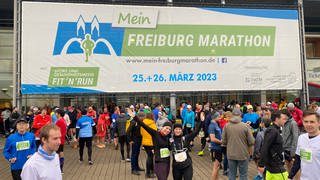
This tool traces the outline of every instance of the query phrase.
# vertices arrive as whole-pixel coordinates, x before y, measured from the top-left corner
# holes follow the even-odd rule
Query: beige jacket
[[[233,160],[245,160],[249,158],[250,152],[253,150],[250,150],[254,144],[254,138],[252,134],[252,132],[250,128],[247,124],[241,122],[241,117],[237,116],[235,116],[230,119],[230,121],[224,128],[222,136],[222,146],[226,146],[227,148],[227,153],[228,159]]]

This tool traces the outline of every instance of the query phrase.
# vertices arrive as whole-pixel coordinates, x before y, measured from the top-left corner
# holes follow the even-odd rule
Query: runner
[[[171,132],[172,123],[170,122],[169,121],[165,123],[160,131],[155,130],[146,125],[144,122],[139,120],[139,118],[135,117],[134,119],[152,136],[153,141],[154,145],[155,161],[155,172],[157,176],[158,180],[166,180],[168,177],[170,169],[170,149],[169,151],[170,145],[168,136]]]
[[[264,174],[263,173],[266,168],[266,180],[271,180],[275,179],[284,180],[288,179],[288,173],[287,173],[283,163],[284,159],[283,155],[284,151],[283,146],[283,139],[281,135],[280,134],[280,128],[284,126],[284,125],[287,120],[287,116],[278,110],[275,110],[272,114],[271,116],[272,124],[265,132],[264,137],[264,142],[261,149],[261,158],[258,164],[258,170],[260,174]]]
[[[59,149],[61,138],[60,128],[53,124],[49,124],[41,128],[39,136],[41,140],[41,144],[38,149],[37,153],[30,157],[23,167],[21,175],[22,180],[39,180],[43,179],[48,180],[62,180],[61,171],[59,167],[59,158],[55,151]]]
[[[153,142],[152,137],[144,128],[140,128],[140,132],[142,136],[142,144],[145,150],[147,155],[146,164],[146,178],[155,178],[154,171],[154,156],[153,149],[154,151],[154,146]],[[146,118],[142,120],[145,125],[146,123],[146,125],[154,130],[157,130],[156,125],[154,119],[153,113],[152,112],[148,106],[145,106],[144,112],[146,116]]]
[[[107,107],[105,107],[102,114],[99,116],[97,128],[97,132],[98,142],[96,146],[99,148],[104,148],[106,147],[104,143],[105,141],[107,130],[107,124],[111,124],[107,122],[109,122],[110,118]]]
[[[127,139],[126,130],[126,125],[128,120],[130,120],[130,117],[126,116],[126,114],[125,109],[121,109],[120,112],[120,114],[116,121],[116,127],[115,131],[117,134],[119,139],[120,147],[121,157],[121,161],[125,161],[129,162],[131,161],[130,156],[130,145]],[[125,160],[124,153],[124,147],[125,143],[127,148],[126,150],[127,154],[126,158]]]
[[[47,111],[44,107],[41,111],[41,114],[36,115],[33,121],[32,128],[32,132],[34,132],[36,139],[36,147],[38,148],[41,143],[39,133],[40,133],[40,129],[44,126],[50,124],[52,124],[52,120],[50,115],[47,114]]]
[[[294,162],[295,152],[297,147],[297,143],[299,134],[299,130],[297,125],[295,121],[291,116],[288,110],[287,109],[283,109],[281,110],[283,114],[286,114],[287,118],[287,120],[282,129],[282,134],[284,145],[283,143],[285,161],[286,167],[288,172],[290,172]]]
[[[222,146],[221,148],[222,140],[221,142],[222,136],[222,131],[218,124],[219,124],[220,118],[220,114],[217,112],[215,112],[212,116],[210,126],[209,124],[208,132],[210,140],[211,146],[211,153],[212,159],[214,163],[213,164],[212,178],[213,180],[217,180],[218,178],[218,173],[221,165],[222,159]]]
[[[20,117],[16,122],[16,124],[17,132],[11,135],[7,138],[3,152],[4,157],[9,161],[11,168],[11,172],[13,180],[20,180],[21,178],[20,176],[23,166],[30,157],[35,153],[36,149],[35,137],[33,133],[27,132],[29,125],[27,121],[24,117]]]
[[[140,175],[139,171],[144,171],[144,169],[140,168],[139,165],[139,157],[142,139],[142,137],[140,131],[140,125],[138,125],[136,121],[132,120],[130,123],[130,125],[127,130],[127,137],[129,142],[132,147],[131,162],[131,170],[132,174],[136,175]],[[146,118],[145,113],[141,112],[138,113],[138,118],[142,121]]]
[[[76,132],[77,115],[77,112],[73,106],[69,106],[68,109],[68,114],[71,122],[69,126],[68,127],[68,135],[69,135],[71,140],[73,144],[76,140],[75,136]],[[75,147],[74,143],[73,146],[74,147]]]
[[[320,154],[320,133],[319,129],[320,125],[320,115],[313,111],[308,110],[303,112],[303,124],[304,128],[307,133],[303,134],[299,136],[298,141],[295,158],[294,164],[289,175],[289,179],[292,179],[301,168],[301,175],[300,180],[319,180],[320,158],[319,160]]]
[[[187,135],[183,135],[182,124],[180,123],[175,123],[173,127],[173,135],[171,139],[170,137],[170,144],[171,148],[169,148],[173,151],[173,155],[172,170],[174,180],[191,180],[193,177],[193,169],[192,160],[188,152],[188,148],[190,144],[191,141],[196,137],[200,130],[203,125],[204,120],[204,116],[203,119],[202,117],[199,123],[198,121],[197,129],[191,133]]]
[[[60,128],[61,136],[61,143],[57,152],[59,156],[60,165],[61,173],[64,173],[63,169],[64,161],[64,146],[66,133],[67,129],[67,125],[64,118],[65,113],[64,110],[60,109],[57,109],[56,112],[56,116],[58,120],[57,119],[56,125]]]
[[[79,155],[80,157],[79,162],[82,163],[83,161],[83,155],[84,145],[86,145],[88,153],[88,159],[89,165],[93,165],[92,156],[92,144],[93,130],[95,130],[95,124],[92,118],[88,116],[87,115],[87,111],[84,109],[81,110],[82,117],[79,119],[78,120],[76,126],[76,136],[77,140],[79,143]]]
[[[266,130],[271,124],[272,123],[270,118],[266,116],[261,119],[260,127],[261,129],[258,133],[256,137],[254,148],[253,158],[258,168],[258,162],[260,161],[261,157],[261,150],[264,139],[264,135]],[[257,178],[254,180],[262,180],[263,178],[263,174],[259,172],[258,171],[258,175],[254,178]]]
[[[114,110],[114,114],[113,112],[111,119],[112,117],[111,130],[110,128],[111,139],[113,139],[115,147],[115,150],[119,149],[118,148],[118,136],[115,132],[116,126],[116,120],[118,117],[120,113],[120,110],[118,106],[116,106]]]

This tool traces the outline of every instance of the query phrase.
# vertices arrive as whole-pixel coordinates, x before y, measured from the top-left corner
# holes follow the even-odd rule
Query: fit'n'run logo
[[[90,22],[86,22],[81,14],[76,22],[65,22],[59,21],[57,31],[54,47],[53,55],[62,55],[83,54],[85,62],[88,62],[90,58],[93,54],[98,54],[116,56],[120,56],[121,54],[123,36],[124,32],[123,28],[116,27],[112,27],[110,23],[100,23],[97,17],[95,15]]]

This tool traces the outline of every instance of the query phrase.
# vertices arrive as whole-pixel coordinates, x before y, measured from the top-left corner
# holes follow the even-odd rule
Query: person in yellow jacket
[[[142,144],[147,154],[146,165],[146,178],[155,178],[154,171],[154,163],[153,144],[152,137],[145,129],[141,127],[140,132],[142,136]],[[146,118],[143,121],[146,125],[155,130],[157,130],[156,124],[155,124],[153,116],[151,109],[149,109],[148,107],[144,109],[144,113],[146,114]]]

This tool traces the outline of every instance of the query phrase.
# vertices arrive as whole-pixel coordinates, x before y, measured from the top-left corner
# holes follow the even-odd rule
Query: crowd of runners
[[[161,104],[154,105],[143,103],[126,106],[119,106],[111,104],[98,108],[93,106],[44,107],[30,107],[26,113],[21,113],[17,107],[2,111],[0,130],[7,137],[3,153],[11,167],[11,173],[14,180],[21,179],[25,180],[38,179],[58,180],[62,178],[64,166],[64,144],[69,143],[79,150],[79,163],[95,164],[92,158],[93,144],[99,148],[106,148],[106,144],[113,144],[116,150],[120,149],[121,161],[131,163],[131,173],[138,176],[144,174],[146,178],[168,179],[171,168],[174,180],[193,179],[193,166],[191,157],[189,153],[193,149],[195,138],[200,138],[201,147],[197,155],[204,157],[205,149],[208,148],[213,162],[211,180],[219,179],[219,170],[231,180],[238,178],[242,180],[248,179],[248,165],[250,160],[255,162],[257,176],[253,179],[280,180],[295,179],[308,180],[319,180],[320,158],[320,109],[317,103],[313,102],[303,111],[295,104],[282,99],[279,104],[273,101],[262,104],[252,104],[248,102],[240,104],[234,101],[227,104],[221,103],[198,103],[194,105],[183,102],[176,112],[171,112],[170,108]],[[138,164],[142,148],[146,156],[145,170]],[[85,150],[87,154],[87,161],[82,158]]]

